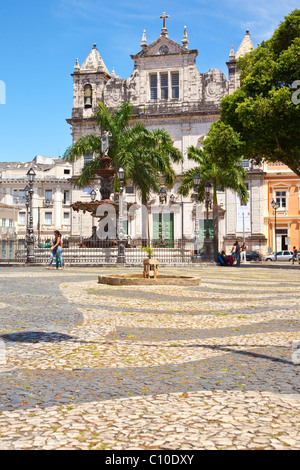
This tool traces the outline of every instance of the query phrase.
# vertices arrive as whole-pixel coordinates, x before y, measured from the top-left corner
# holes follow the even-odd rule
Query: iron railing
[[[187,264],[204,261],[204,254],[202,250],[195,252],[193,240],[166,240],[162,243],[158,240],[152,240],[148,249],[146,240],[137,239],[125,242],[125,263],[128,265],[142,265],[144,259],[148,257],[150,252],[151,257],[157,259],[162,264],[170,265],[183,264]],[[66,265],[114,265],[118,263],[118,243],[114,240],[82,239],[79,237],[70,237],[63,241],[63,260]],[[0,241],[0,263],[27,263],[27,246],[25,238],[16,240],[3,237]],[[51,240],[44,240],[39,242],[35,239],[34,246],[34,264],[48,264],[50,257],[50,249],[52,245]]]

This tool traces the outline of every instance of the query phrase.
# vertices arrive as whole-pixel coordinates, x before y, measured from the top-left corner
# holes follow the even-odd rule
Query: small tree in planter
[[[153,248],[144,246],[140,249],[148,254],[148,259],[144,259],[143,263],[144,265],[143,277],[146,278],[154,277],[154,279],[157,277],[158,273],[158,261],[157,259],[153,259],[152,256],[154,252]]]
[[[153,248],[146,246],[142,246],[141,249],[141,251],[143,251],[148,254],[148,258],[151,259],[153,254],[154,254],[154,252]]]

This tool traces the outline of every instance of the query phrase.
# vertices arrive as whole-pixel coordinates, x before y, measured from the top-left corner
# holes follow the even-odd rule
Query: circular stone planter
[[[159,275],[156,279],[152,278],[144,278],[142,274],[134,274],[132,275],[118,275],[102,276],[98,276],[98,283],[102,284],[106,284],[116,286],[146,286],[153,285],[157,286],[162,285],[191,286],[197,286],[201,285],[201,279],[199,278],[183,276]]]

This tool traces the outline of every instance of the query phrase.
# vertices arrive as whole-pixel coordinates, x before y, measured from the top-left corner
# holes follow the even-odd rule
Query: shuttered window
[[[160,99],[160,100],[179,99],[179,72],[164,72],[160,73],[150,74],[150,99],[155,100]]]
[[[156,74],[154,75],[150,75],[150,99],[153,100],[157,100],[157,76]]]
[[[179,74],[178,72],[174,72],[171,74],[172,92],[172,98],[175,99],[179,99]]]
[[[160,77],[161,79],[161,99],[164,100],[168,100],[168,74],[166,73],[162,73]]]

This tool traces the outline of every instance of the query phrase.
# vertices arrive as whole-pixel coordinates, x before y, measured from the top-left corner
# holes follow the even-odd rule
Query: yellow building
[[[292,250],[295,245],[299,251],[300,247],[300,178],[291,171],[287,166],[279,162],[274,163],[267,163],[265,166],[265,181],[266,213],[265,222],[268,235],[268,247],[275,251],[288,250]],[[274,200],[277,204],[277,209],[273,209],[272,204]]]

